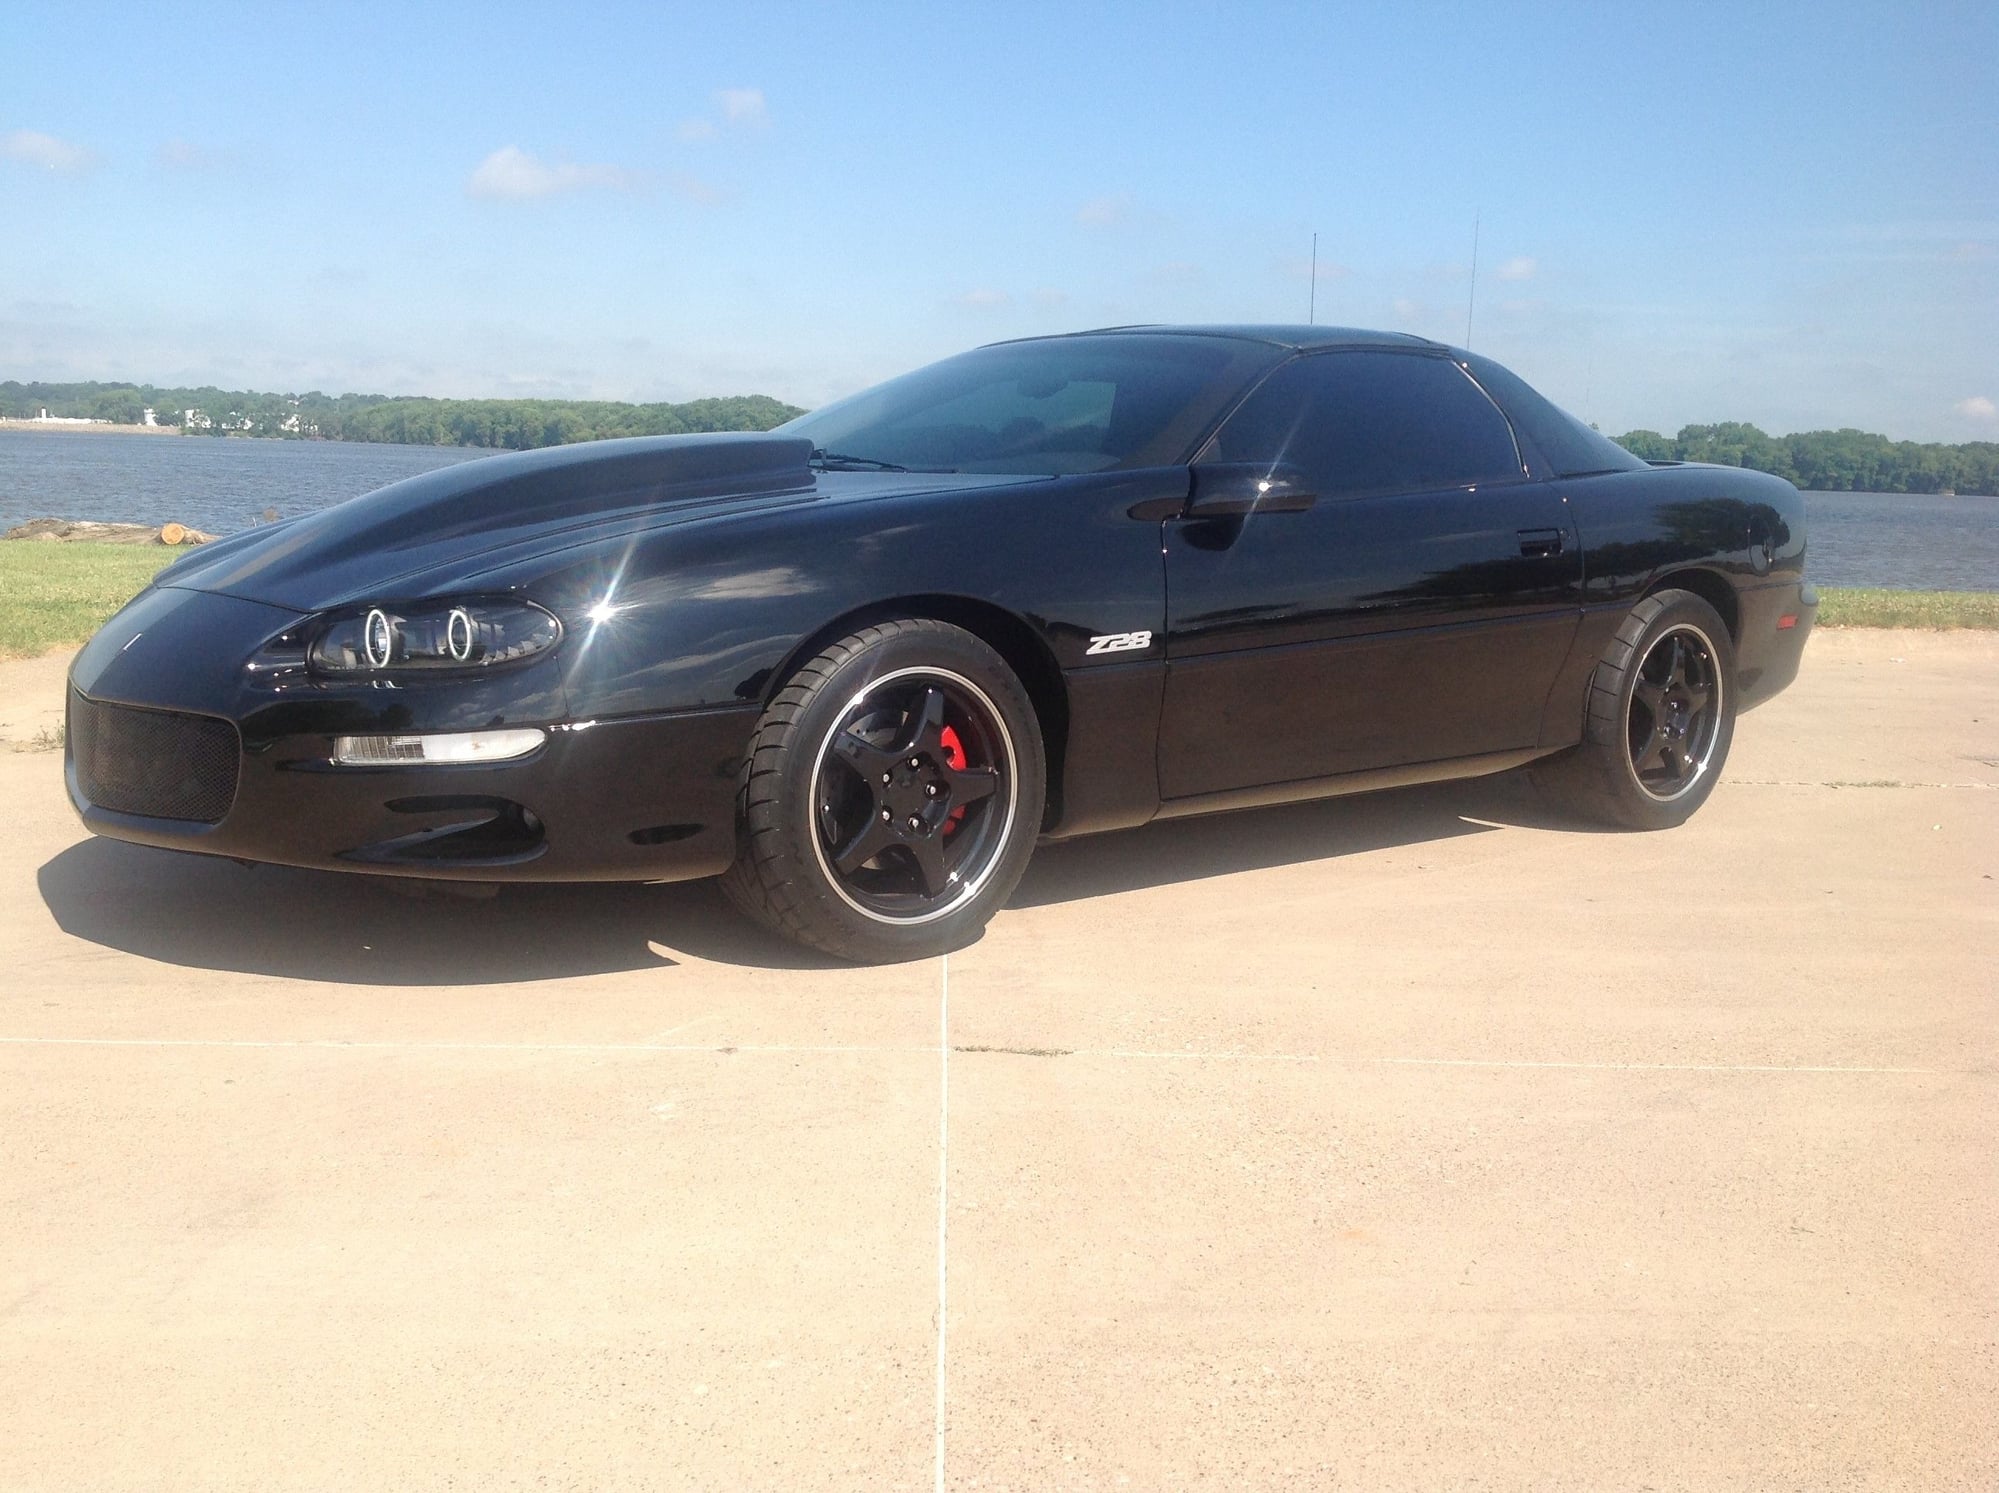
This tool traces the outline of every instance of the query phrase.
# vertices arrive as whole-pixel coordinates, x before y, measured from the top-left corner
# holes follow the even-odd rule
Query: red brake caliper
[[[947,724],[942,728],[939,740],[948,766],[955,771],[964,771],[968,765],[968,759],[959,736],[954,727]],[[954,833],[967,812],[966,806],[955,807],[947,816],[943,830],[947,836]]]

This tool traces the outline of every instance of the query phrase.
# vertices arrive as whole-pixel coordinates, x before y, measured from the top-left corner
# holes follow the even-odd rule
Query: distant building
[[[155,409],[149,407],[142,410],[141,425],[148,427],[155,427],[158,423]]]
[[[41,407],[34,419],[34,423],[74,425],[84,425],[111,422],[83,417],[65,417],[51,416],[45,407]]]

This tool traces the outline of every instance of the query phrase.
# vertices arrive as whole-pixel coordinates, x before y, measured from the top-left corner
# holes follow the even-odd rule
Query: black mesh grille
[[[112,811],[159,818],[214,823],[226,816],[236,793],[239,756],[238,732],[231,722],[211,717],[101,703],[72,691],[69,698],[67,742],[81,792],[92,805]]]

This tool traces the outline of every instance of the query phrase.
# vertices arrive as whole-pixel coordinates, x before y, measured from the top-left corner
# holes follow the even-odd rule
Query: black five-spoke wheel
[[[1703,804],[1718,779],[1732,738],[1734,658],[1731,634],[1712,606],[1698,594],[1669,588],[1642,598],[1622,621],[1600,657],[1589,688],[1581,743],[1533,765],[1533,779],[1555,803],[1593,819],[1635,829],[1663,829],[1683,822]]]
[[[934,920],[977,892],[1007,837],[1016,772],[1012,742],[990,698],[972,681],[948,671],[915,667],[877,679],[849,704],[823,742],[815,771],[816,847],[836,890],[864,915],[905,923]]]
[[[1628,741],[1631,770],[1641,789],[1663,803],[1685,795],[1709,768],[1725,703],[1714,643],[1698,626],[1685,622],[1668,629],[1652,643],[1639,667],[1628,713]]]
[[[721,883],[730,899],[751,916],[791,938],[855,960],[894,960],[936,953],[967,942],[1013,891],[1041,826],[1046,773],[1038,716],[1019,678],[995,649],[965,630],[933,619],[904,618],[860,628],[798,667],[769,704],[751,742],[739,789],[738,858]]]

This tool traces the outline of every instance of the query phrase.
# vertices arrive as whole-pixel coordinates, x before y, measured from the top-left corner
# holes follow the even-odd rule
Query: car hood
[[[463,463],[401,481],[314,514],[230,536],[194,552],[159,576],[158,585],[220,593],[304,612],[324,610],[368,595],[419,595],[435,581],[489,570],[511,558],[580,541],[608,525],[651,526],[681,516],[809,503],[822,497],[803,437],[715,434],[613,440],[550,448]]]

